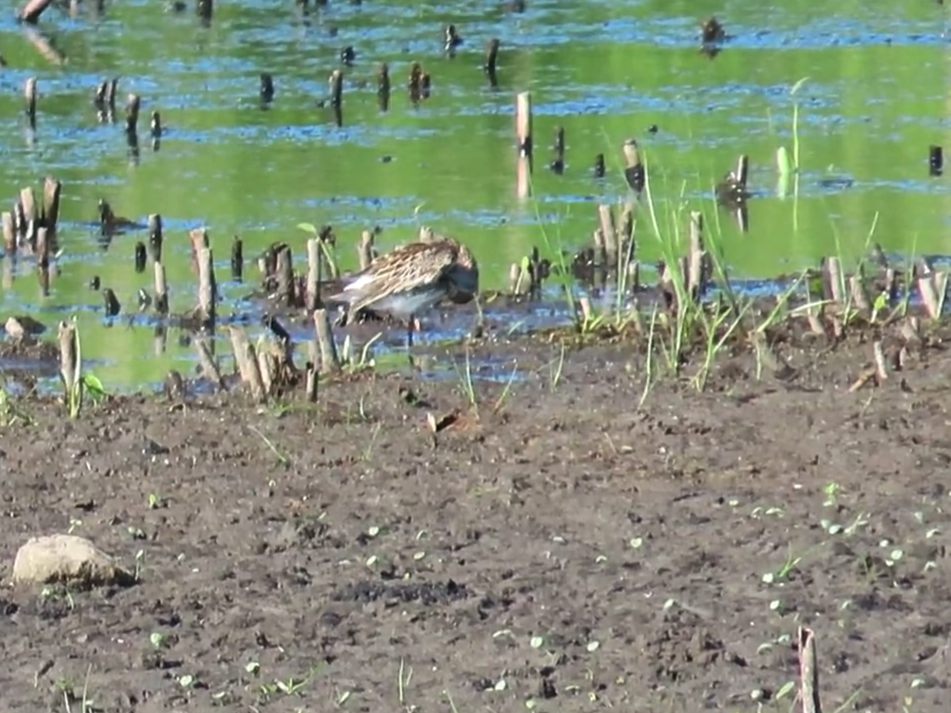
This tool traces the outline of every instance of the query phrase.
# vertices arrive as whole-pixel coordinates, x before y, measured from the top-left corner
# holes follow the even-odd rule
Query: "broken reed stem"
[[[126,107],[126,131],[129,135],[133,135],[137,134],[137,127],[139,116],[141,100],[139,96],[133,93],[128,96]]]
[[[624,174],[629,187],[637,193],[643,191],[645,184],[645,170],[640,156],[638,144],[635,139],[629,139],[624,143],[622,148],[625,160],[625,167]]]
[[[734,179],[738,187],[744,191],[746,190],[748,180],[749,160],[747,155],[743,154],[738,158],[737,167],[734,173]]]
[[[378,97],[380,110],[385,113],[388,109],[391,91],[391,82],[387,63],[382,63],[378,73]]]
[[[242,281],[243,275],[243,242],[239,236],[235,235],[232,242],[230,263],[233,280],[238,282]]]
[[[266,395],[255,348],[249,341],[244,331],[234,326],[229,328],[231,341],[235,359],[241,376],[242,382],[250,388],[253,398],[258,402],[265,401]]]
[[[152,256],[154,262],[161,262],[162,258],[163,236],[161,215],[157,214],[150,214],[148,220],[149,240]]]
[[[213,382],[220,391],[226,390],[225,383],[210,346],[209,340],[205,338],[200,337],[195,340],[196,348],[203,373],[206,377]]]
[[[600,229],[601,232],[599,238],[603,241],[603,245],[606,269],[610,271],[616,269],[618,257],[618,245],[616,225],[613,211],[611,206],[606,204],[602,204],[598,206]]]
[[[215,319],[215,291],[212,250],[206,246],[199,250],[198,257],[199,279],[199,307],[202,321],[206,324],[212,324]]]
[[[696,301],[700,300],[705,292],[710,275],[710,258],[704,248],[703,233],[703,217],[700,212],[694,211],[690,213],[690,251],[688,281],[687,287],[692,299]]]
[[[517,166],[517,194],[519,198],[526,198],[530,192],[531,177],[533,165],[532,105],[530,92],[520,92],[516,98],[516,130],[519,156]]]
[[[305,307],[308,312],[314,312],[320,304],[319,293],[319,288],[321,268],[321,251],[318,238],[312,238],[307,241],[308,270],[306,286]]]
[[[277,378],[277,365],[275,357],[268,348],[268,343],[259,343],[260,348],[256,351],[256,355],[263,388],[265,395],[270,395]]]
[[[819,691],[819,671],[817,663],[817,654],[814,633],[811,629],[800,627],[798,631],[798,646],[800,662],[800,695],[803,713],[821,713],[822,710]]]
[[[32,24],[36,24],[45,10],[51,5],[53,0],[29,0],[23,8],[19,11],[18,16],[20,21]]]
[[[877,377],[880,384],[888,379],[888,370],[883,348],[881,340],[873,343],[873,352]]]
[[[826,261],[826,281],[829,294],[834,304],[840,307],[845,303],[842,295],[841,266],[838,257],[829,257]]]
[[[593,318],[593,309],[589,297],[585,296],[581,296],[578,300],[579,309],[584,322],[587,323]]]
[[[51,177],[45,177],[44,187],[43,222],[51,237],[55,237],[58,221],[62,188],[61,182]]]
[[[76,387],[78,349],[76,335],[76,325],[61,320],[58,331],[58,339],[60,351],[60,361],[61,367],[60,372],[66,393],[67,403],[70,395]]]
[[[154,305],[157,312],[163,315],[167,314],[169,309],[166,275],[163,264],[158,261],[154,261]]]
[[[293,271],[293,264],[291,248],[284,244],[277,252],[276,266],[276,270],[278,297],[288,306],[293,306],[295,303],[295,283]]]
[[[19,206],[18,210],[22,210],[22,215],[20,225],[20,231],[32,248],[35,248],[35,243],[37,223],[37,213],[35,195],[32,187],[26,187],[20,190]]]
[[[17,247],[17,239],[14,224],[13,214],[7,211],[0,214],[0,218],[2,218],[2,226],[4,245],[4,254],[9,256],[15,254]]]
[[[918,278],[918,286],[922,301],[930,317],[934,320],[939,313],[938,298],[933,279],[933,275],[930,272]]]
[[[37,233],[35,253],[38,266],[43,269],[48,268],[49,264],[49,255],[50,251],[49,246],[48,233],[47,228],[37,228]]]
[[[37,77],[31,77],[26,80],[24,87],[24,97],[26,105],[26,112],[31,130],[36,128],[37,80]]]
[[[331,324],[328,313],[325,309],[317,309],[313,316],[316,334],[321,356],[321,371],[326,372],[336,371],[340,369],[340,363],[336,348]]]
[[[306,379],[305,384],[306,398],[309,403],[316,403],[318,399],[318,395],[319,373],[314,363],[308,362],[306,366]]]
[[[343,74],[341,70],[335,69],[330,76],[329,81],[331,89],[331,105],[340,107],[342,103],[343,77]]]
[[[362,271],[369,269],[373,259],[373,241],[374,243],[373,233],[369,231],[363,231],[360,242],[358,247],[359,251],[360,269]]]
[[[487,42],[485,54],[485,58],[484,71],[488,77],[492,87],[497,86],[497,61],[500,45],[500,41],[496,38],[492,38]]]
[[[521,92],[517,95],[516,102],[516,127],[518,142],[518,147],[520,155],[524,157],[531,157],[533,148],[532,139],[532,105],[530,92]]]
[[[865,286],[863,270],[860,266],[857,272],[849,278],[849,285],[851,298],[853,303],[857,309],[866,312],[871,311],[871,305],[869,296]]]

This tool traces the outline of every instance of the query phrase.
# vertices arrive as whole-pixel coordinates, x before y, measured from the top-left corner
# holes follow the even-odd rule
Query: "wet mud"
[[[135,586],[76,591],[53,584],[0,589],[0,651],[7,664],[0,675],[6,711],[79,710],[83,693],[101,711],[205,710],[506,711],[666,711],[790,709],[797,673],[796,628],[809,625],[817,634],[823,702],[828,710],[944,711],[948,683],[947,540],[951,488],[946,376],[951,364],[941,333],[930,338],[927,350],[879,385],[848,391],[872,359],[868,339],[857,334],[834,348],[777,346],[792,371],[760,373],[750,352],[722,355],[701,394],[685,380],[661,379],[645,394],[644,358],[622,342],[563,349],[541,338],[480,345],[470,358],[507,364],[519,377],[511,382],[444,380],[366,373],[322,385],[317,406],[291,401],[256,407],[237,397],[114,396],[69,422],[61,405],[34,399],[7,400],[0,413],[0,468],[4,476],[0,561],[6,582],[17,550],[30,536],[67,531],[89,538],[140,576]]]

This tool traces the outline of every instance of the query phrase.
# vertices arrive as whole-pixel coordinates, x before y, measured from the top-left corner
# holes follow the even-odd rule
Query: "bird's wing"
[[[429,243],[413,243],[376,258],[368,269],[359,275],[345,288],[345,292],[361,294],[358,300],[350,304],[354,311],[372,306],[373,303],[397,293],[437,282],[455,263],[456,251],[452,245]]]

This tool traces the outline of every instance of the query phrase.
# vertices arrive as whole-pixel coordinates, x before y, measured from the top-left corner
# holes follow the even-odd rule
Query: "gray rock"
[[[13,583],[60,583],[84,588],[114,584],[129,586],[135,583],[135,578],[131,573],[117,565],[114,558],[95,547],[90,541],[77,536],[57,534],[32,538],[19,549],[14,562],[12,577]]]

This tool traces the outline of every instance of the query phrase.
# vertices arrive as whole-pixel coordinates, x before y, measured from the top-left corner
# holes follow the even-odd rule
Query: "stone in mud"
[[[77,536],[57,534],[32,538],[19,549],[14,562],[12,578],[14,583],[59,583],[86,588],[114,584],[129,586],[136,580],[133,575],[116,564],[114,558],[97,548],[88,540]]]

